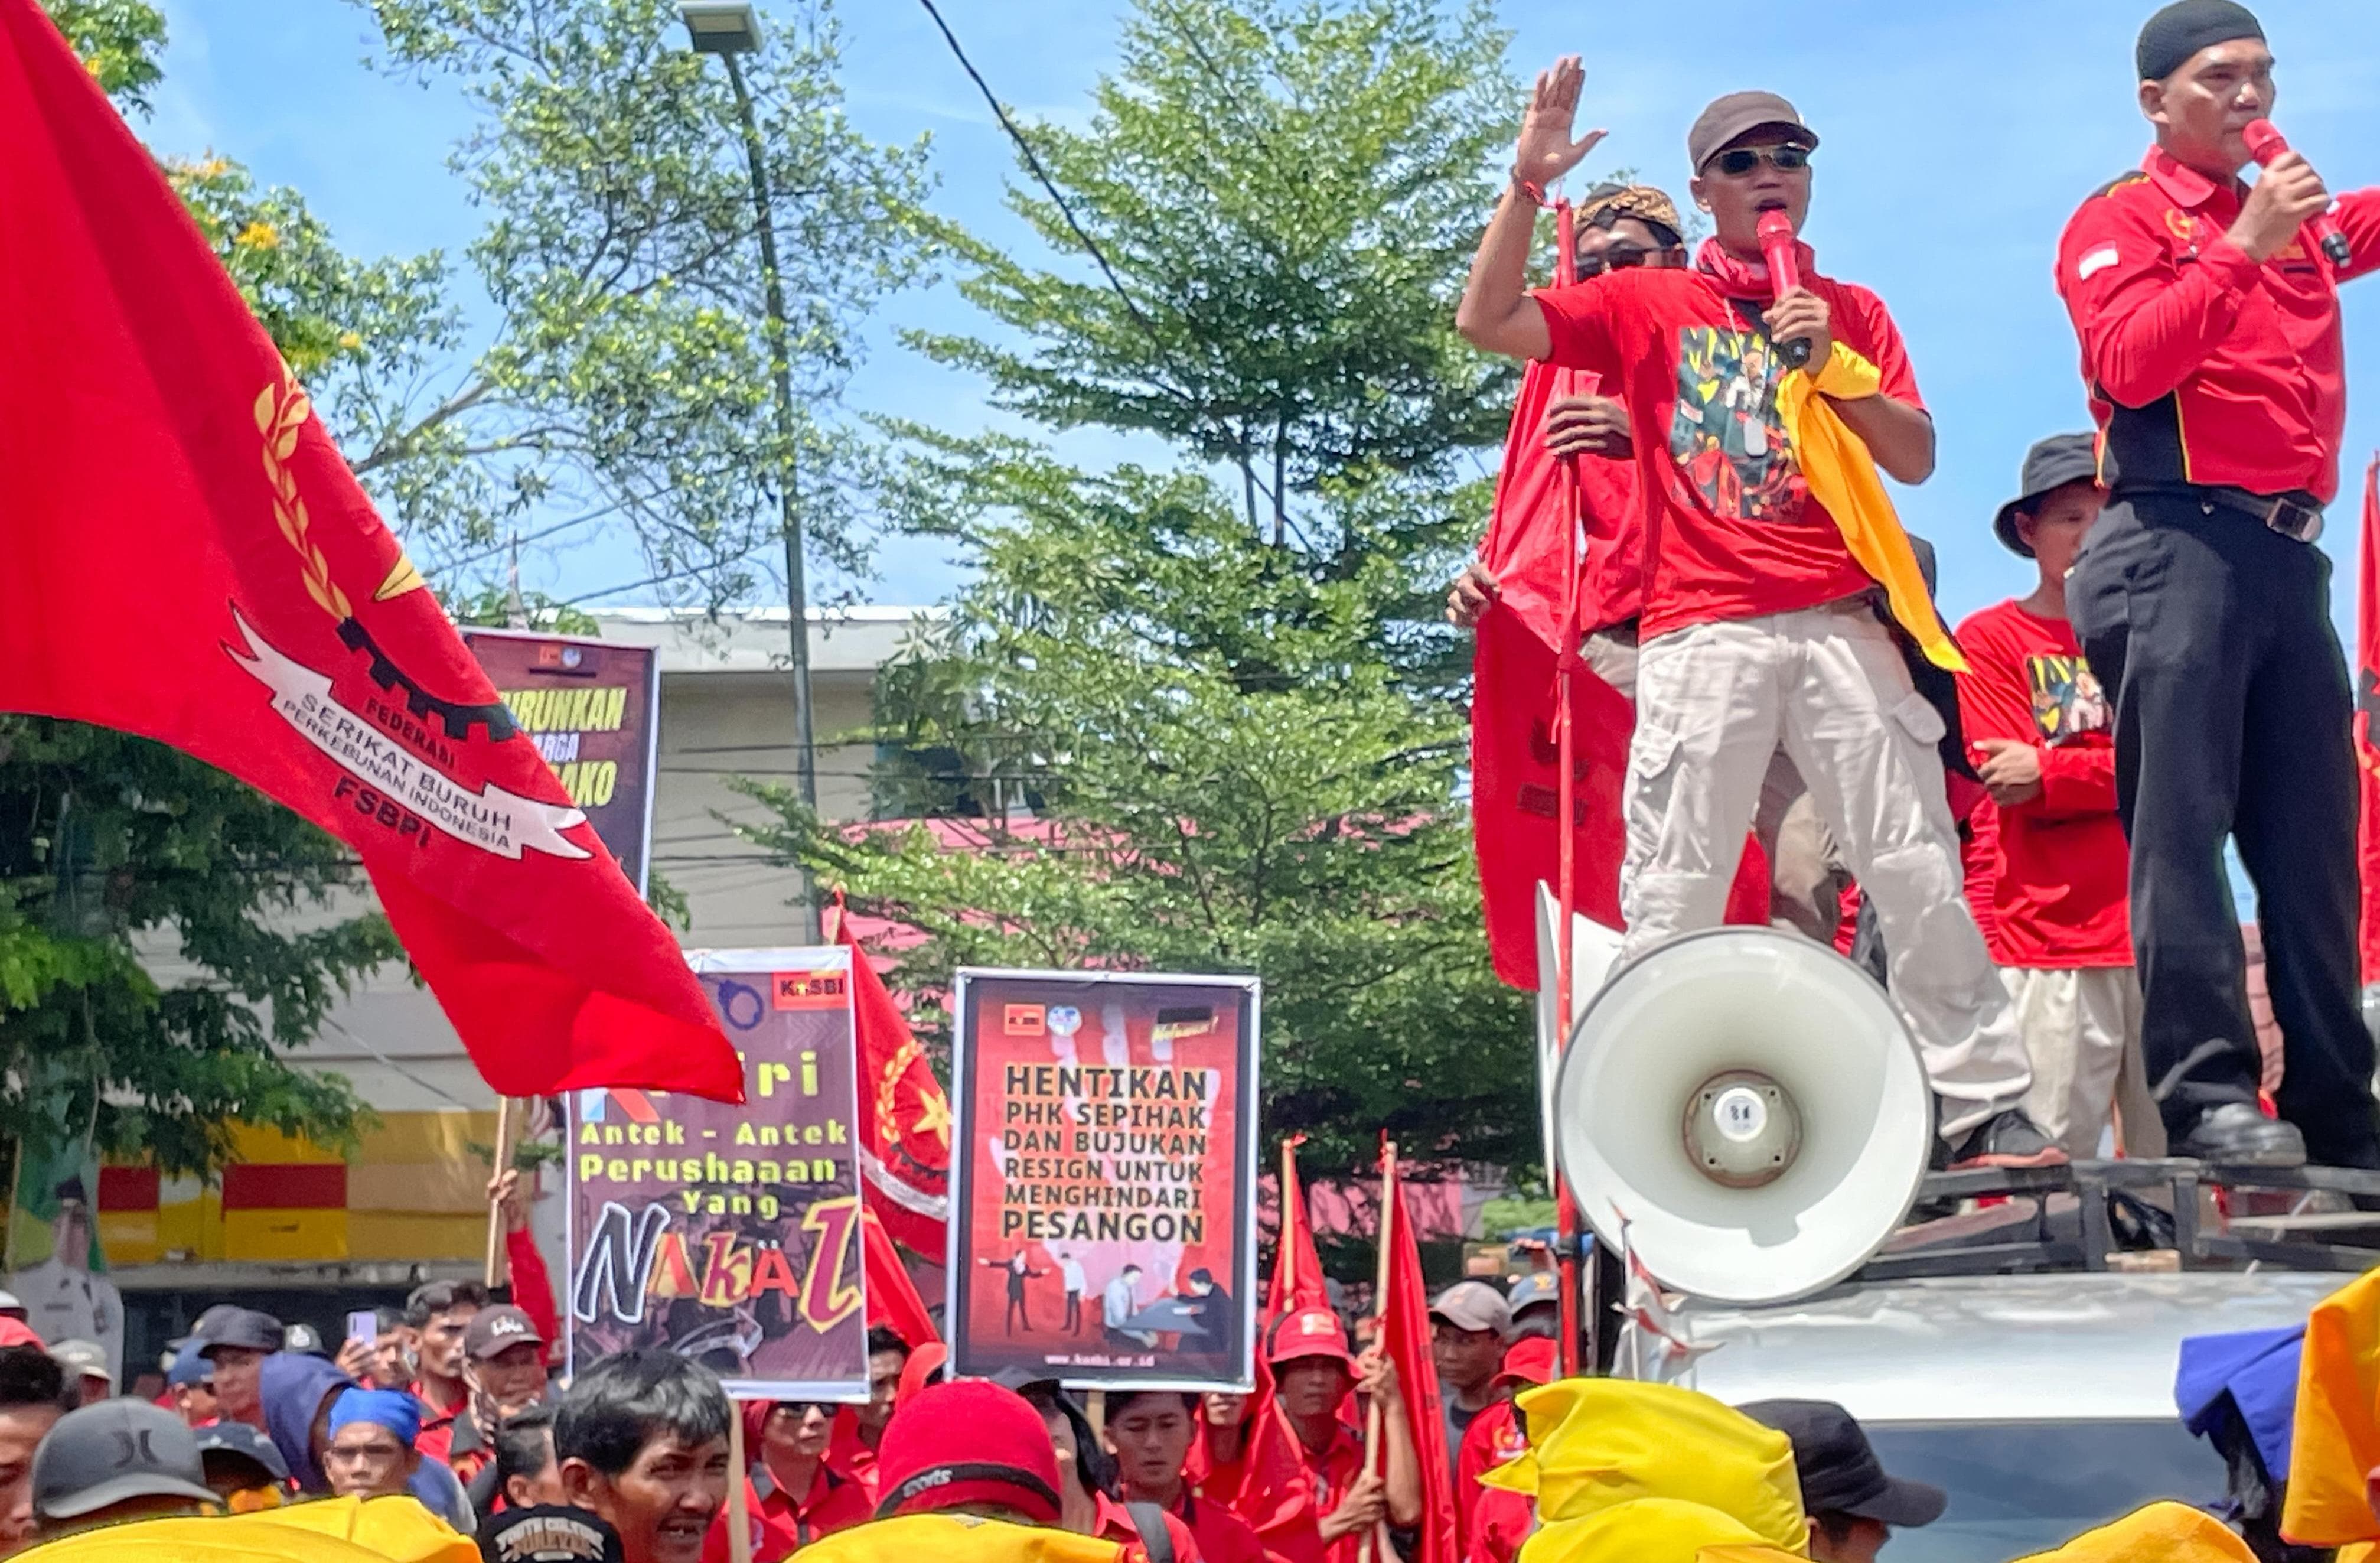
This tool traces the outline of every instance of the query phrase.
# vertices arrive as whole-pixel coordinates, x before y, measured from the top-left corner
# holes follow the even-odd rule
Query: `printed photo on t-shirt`
[[[1713,513],[1750,520],[1791,522],[1799,519],[1806,488],[1790,449],[1775,401],[1781,368],[1770,343],[1759,333],[1689,325],[1681,329],[1678,393],[1670,433],[1670,454]]]
[[[2055,744],[2082,733],[2103,731],[2109,726],[2110,711],[2100,683],[2081,656],[2042,653],[2027,656],[2026,665],[2034,718],[2045,742]]]

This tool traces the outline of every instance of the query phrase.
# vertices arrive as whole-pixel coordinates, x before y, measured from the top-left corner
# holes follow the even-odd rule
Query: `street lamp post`
[[[815,812],[817,798],[803,535],[795,491],[795,445],[796,423],[790,364],[789,334],[763,146],[753,102],[739,65],[739,55],[759,47],[759,23],[749,0],[680,0],[679,11],[695,52],[716,55],[722,60],[736,104],[747,163],[761,254],[767,328],[777,428],[782,448],[779,480],[782,537],[784,553],[795,727],[796,792],[802,802]],[[807,885],[800,903],[802,934],[806,944],[819,941],[819,908]]]

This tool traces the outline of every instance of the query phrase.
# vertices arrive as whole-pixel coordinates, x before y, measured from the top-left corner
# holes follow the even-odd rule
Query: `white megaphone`
[[[1765,929],[1731,927],[1679,936],[1617,968],[1587,1002],[1562,1057],[1553,1100],[1554,1143],[1578,1209],[1605,1243],[1628,1248],[1662,1284],[1703,1299],[1739,1303],[1779,1301],[1818,1291],[1855,1271],[1903,1222],[1927,1168],[1936,1123],[1932,1097],[1914,1042],[1883,990],[1863,971],[1806,937]]]

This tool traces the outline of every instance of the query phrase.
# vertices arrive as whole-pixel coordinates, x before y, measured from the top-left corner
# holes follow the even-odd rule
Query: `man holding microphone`
[[[2350,247],[2344,266],[2323,253],[2329,194],[2304,159],[2262,141],[2275,96],[2271,56],[2255,17],[2231,0],[2177,0],[2149,19],[2138,41],[2139,102],[2157,138],[2142,168],[2100,189],[2072,217],[2060,243],[2056,282],[2074,321],[2101,438],[2101,478],[2111,495],[2068,581],[2068,608],[2090,665],[2114,701],[2118,802],[2131,842],[2131,929],[2143,995],[2143,1060],[2176,1154],[2244,1165],[2380,1166],[2372,1082],[2374,1052],[2357,1007],[2356,777],[2349,673],[2328,615],[2329,561],[2313,544],[2337,484],[2346,385],[2336,283],[2380,265],[2380,191],[2348,196],[2332,219]],[[2244,988],[2244,954],[2221,850],[2228,835],[2256,888],[2272,1002],[2287,1044],[2279,1122],[2260,1114],[2258,1056]],[[2252,188],[2240,181],[2254,147],[2270,160]]]
[[[1951,1166],[2044,1166],[2068,1159],[2021,1110],[2032,1077],[2009,1005],[1965,901],[1941,758],[1942,718],[1916,690],[1875,599],[1888,591],[1904,627],[1945,641],[1898,519],[1862,508],[1861,490],[1838,484],[1852,507],[1840,519],[1813,494],[1803,451],[1788,432],[1786,407],[1799,407],[1805,429],[1840,428],[1817,446],[1832,475],[1858,461],[1876,494],[1875,469],[1913,484],[1934,470],[1934,433],[1897,327],[1875,294],[1820,275],[1807,245],[1795,247],[1799,285],[1767,264],[1761,227],[1798,229],[1810,201],[1815,133],[1774,93],[1733,92],[1707,106],[1688,133],[1693,193],[1716,230],[1689,270],[1633,268],[1580,287],[1529,292],[1525,269],[1543,189],[1578,164],[1602,134],[1572,140],[1583,74],[1573,56],[1540,76],[1518,141],[1512,180],[1482,240],[1455,323],[1482,349],[1597,372],[1626,407],[1648,533],[1634,728],[1626,782],[1625,959],[1674,934],[1717,924],[1772,756],[1783,745],[1882,923],[1894,998],[1912,1023],[1940,1108],[1937,1126]]]

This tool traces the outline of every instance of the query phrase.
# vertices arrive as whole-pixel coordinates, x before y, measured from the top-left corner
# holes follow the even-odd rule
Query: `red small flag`
[[[353,477],[294,377],[154,164],[33,0],[0,0],[0,195],[13,235],[0,260],[6,372],[0,384],[0,707],[114,727],[175,746],[258,788],[350,846],[370,873],[390,922],[491,1086],[512,1097],[624,1085],[740,1100],[743,1071],[671,934],[644,905],[511,715]]]
[[[1454,1563],[1459,1555],[1452,1471],[1433,1352],[1428,1297],[1409,1209],[1392,1148],[1384,1161],[1379,1241],[1387,1245],[1386,1292],[1379,1304],[1381,1350],[1394,1365],[1415,1449],[1424,1505],[1416,1547],[1404,1563]]]
[[[948,1098],[901,1012],[854,935],[851,918],[844,916],[838,934],[850,948],[858,1085],[858,1153],[868,1206],[901,1245],[938,1264],[945,1258],[951,1118]]]
[[[901,1336],[911,1350],[940,1338],[929,1312],[901,1259],[893,1240],[874,1210],[863,1205],[861,1215],[866,1284],[868,1290],[868,1322],[871,1327],[883,1326]]]
[[[1216,1468],[1203,1419],[1186,1470],[1191,1481],[1230,1508],[1257,1533],[1273,1557],[1303,1557],[1318,1549],[1312,1487],[1302,1450],[1277,1401],[1275,1380],[1268,1360],[1275,1328],[1281,1320],[1303,1310],[1330,1306],[1294,1154],[1305,1137],[1293,1134],[1281,1142],[1280,1180],[1281,1217],[1274,1264],[1260,1320],[1253,1387],[1247,1405],[1242,1457],[1229,1467]]]
[[[1299,1133],[1282,1141],[1279,1185],[1281,1215],[1273,1271],[1268,1286],[1263,1320],[1268,1328],[1275,1319],[1302,1309],[1329,1307],[1327,1288],[1320,1266],[1294,1152],[1306,1137]]]
[[[2360,548],[2355,671],[2355,729],[2360,787],[2359,857],[2362,904],[2360,922],[2361,978],[2366,985],[2380,981],[2380,734],[2374,730],[2375,713],[2380,713],[2380,456],[2375,456],[2366,471]]]

